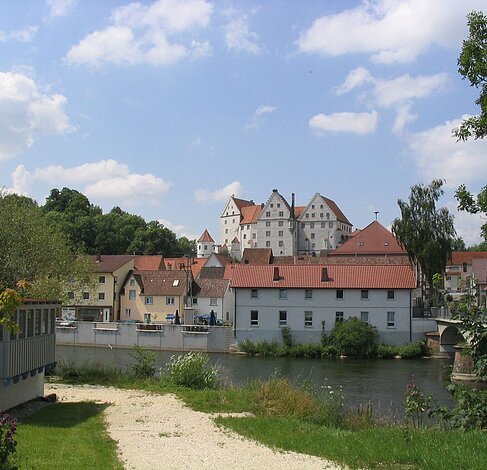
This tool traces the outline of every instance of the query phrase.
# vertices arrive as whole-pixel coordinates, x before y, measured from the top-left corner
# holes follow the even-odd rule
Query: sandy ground
[[[105,411],[108,433],[118,444],[118,452],[127,469],[254,469],[340,469],[334,463],[315,457],[302,454],[276,451],[216,426],[213,420],[214,415],[191,410],[173,395],[158,395],[140,391],[126,390],[96,386],[75,386],[56,384],[46,384],[45,394],[56,393],[60,402],[71,402],[87,400],[110,404]]]

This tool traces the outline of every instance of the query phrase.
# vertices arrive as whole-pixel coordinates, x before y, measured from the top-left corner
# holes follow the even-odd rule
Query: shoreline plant
[[[17,420],[6,413],[0,413],[0,468],[5,469],[9,468],[9,464],[11,459],[15,453],[17,444],[15,436],[17,429]]]

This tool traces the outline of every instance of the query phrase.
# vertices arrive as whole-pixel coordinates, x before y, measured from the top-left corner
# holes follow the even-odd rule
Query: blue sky
[[[485,0],[427,0],[311,1],[278,0],[254,1],[166,0],[136,2],[84,0],[21,0],[3,3],[0,24],[0,186],[43,202],[52,187],[78,189],[106,211],[115,205],[151,220],[160,220],[180,236],[198,237],[206,227],[216,240],[219,235],[219,217],[230,194],[264,203],[275,187],[289,200],[294,191],[298,205],[305,205],[316,191],[336,201],[354,226],[361,229],[373,220],[375,209],[385,227],[398,215],[397,198],[407,199],[410,186],[444,177],[447,188],[442,202],[455,214],[455,226],[468,244],[479,241],[480,218],[455,211],[454,189],[464,182],[475,192],[487,183],[487,141],[455,142],[450,133],[462,117],[479,112],[474,102],[479,93],[457,74],[457,60],[463,39],[467,38],[466,13],[485,8]]]

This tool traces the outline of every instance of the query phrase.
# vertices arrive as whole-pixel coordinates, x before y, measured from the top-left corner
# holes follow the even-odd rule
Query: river
[[[429,359],[407,360],[403,359],[385,360],[319,359],[284,358],[265,358],[213,353],[209,355],[211,363],[217,367],[226,383],[240,385],[253,378],[268,378],[277,371],[283,375],[299,381],[306,380],[317,386],[343,387],[346,405],[351,406],[370,402],[375,412],[402,415],[402,406],[407,386],[414,381],[427,395],[431,394],[439,404],[451,404],[449,394],[445,387],[452,361],[447,359]],[[126,349],[93,348],[66,346],[56,346],[57,361],[79,365],[97,365],[107,367],[115,367],[125,371],[134,361],[130,356],[131,351]],[[163,368],[173,355],[183,354],[167,351],[155,351],[155,363],[157,368]]]

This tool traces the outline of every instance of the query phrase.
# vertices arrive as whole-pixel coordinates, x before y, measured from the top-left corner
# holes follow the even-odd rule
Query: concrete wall
[[[228,339],[231,335],[231,327],[209,327],[202,329],[195,328],[196,331],[184,331],[191,328],[183,325],[166,324],[156,325],[162,328],[158,330],[141,330],[145,325],[140,324],[76,322],[76,327],[56,327],[56,344],[61,345],[118,348],[131,348],[138,345],[147,349],[162,350],[188,351],[192,350],[212,352],[228,352]]]
[[[21,379],[16,383],[12,383],[7,386],[2,382],[0,384],[0,411],[7,410],[25,402],[29,401],[38,397],[44,396],[44,373],[40,373],[32,377],[31,375],[25,379]]]

